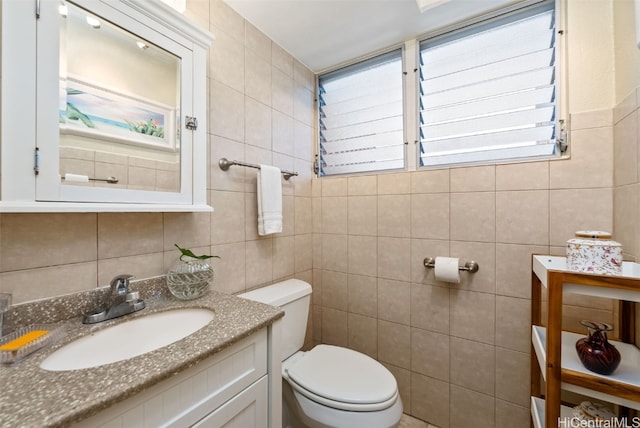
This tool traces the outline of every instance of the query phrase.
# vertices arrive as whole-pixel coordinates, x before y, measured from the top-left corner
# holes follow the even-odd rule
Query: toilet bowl
[[[309,351],[297,353],[283,362],[283,390],[288,412],[296,411],[295,417],[301,421],[303,426],[314,427],[397,427],[403,410],[395,379],[387,369],[375,360],[361,353],[344,348],[327,345],[319,345]]]
[[[346,348],[329,345],[319,345],[306,352],[300,351],[303,345],[311,293],[311,286],[303,281],[292,279],[242,294],[241,297],[280,307],[285,311],[282,328],[283,427],[310,427],[379,428],[396,427],[399,423],[403,409],[395,378],[382,364],[365,354]]]

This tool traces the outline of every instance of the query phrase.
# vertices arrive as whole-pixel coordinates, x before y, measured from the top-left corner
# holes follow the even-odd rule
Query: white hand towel
[[[260,236],[282,232],[282,197],[281,172],[279,168],[268,165],[261,165],[257,175],[257,192],[258,214],[258,232]]]

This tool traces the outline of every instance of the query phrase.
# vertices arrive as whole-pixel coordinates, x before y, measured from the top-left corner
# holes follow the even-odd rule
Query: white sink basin
[[[40,367],[46,370],[55,371],[75,370],[99,366],[124,360],[161,348],[179,340],[193,333],[206,325],[213,319],[214,312],[204,309],[178,309],[152,314],[121,323],[73,341],[54,352],[41,363]]]

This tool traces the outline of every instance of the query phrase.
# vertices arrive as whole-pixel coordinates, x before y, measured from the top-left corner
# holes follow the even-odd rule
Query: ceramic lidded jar
[[[583,401],[577,406],[572,409],[573,416],[576,420],[576,422],[580,422],[584,421],[585,423],[576,426],[590,426],[589,423],[591,423],[591,426],[596,426],[596,421],[604,422],[602,424],[603,427],[605,421],[610,423],[610,426],[613,426],[617,419],[617,415],[611,411],[611,409],[600,403],[587,401]]]
[[[622,271],[622,245],[611,239],[611,234],[607,232],[597,231],[579,231],[575,233],[575,238],[567,240],[567,269],[574,271],[600,274],[619,275]]]

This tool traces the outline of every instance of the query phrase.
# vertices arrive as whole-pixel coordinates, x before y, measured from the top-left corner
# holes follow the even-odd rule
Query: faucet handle
[[[142,300],[140,298],[140,293],[139,291],[136,291],[132,292],[128,292],[124,301],[132,303]]]
[[[129,285],[129,280],[135,277],[129,274],[121,274],[114,277],[111,281],[110,286],[111,284],[112,295],[116,296],[125,295],[128,293]]]

